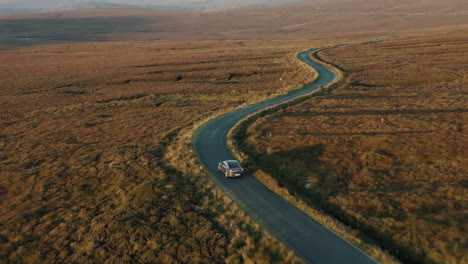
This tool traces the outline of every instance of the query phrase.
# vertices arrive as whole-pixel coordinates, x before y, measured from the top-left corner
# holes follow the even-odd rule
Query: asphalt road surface
[[[298,58],[317,70],[320,76],[316,81],[300,89],[283,96],[253,105],[222,116],[210,121],[198,130],[193,139],[194,149],[200,160],[212,175],[212,177],[219,187],[231,196],[251,216],[265,227],[270,233],[288,246],[309,263],[324,264],[342,263],[355,264],[378,263],[362,251],[323,226],[269,189],[249,173],[237,178],[227,178],[221,173],[217,171],[217,163],[223,160],[233,159],[226,146],[226,137],[229,130],[239,121],[249,115],[267,107],[276,105],[299,96],[306,95],[317,89],[321,85],[326,86],[336,80],[336,74],[325,67],[310,60],[309,54],[315,50],[311,50],[299,54]]]

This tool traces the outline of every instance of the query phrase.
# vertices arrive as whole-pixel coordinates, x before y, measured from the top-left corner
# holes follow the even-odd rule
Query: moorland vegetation
[[[0,259],[7,263],[100,263],[120,263],[137,262],[154,263],[218,262],[241,263],[255,260],[267,263],[284,262],[301,263],[300,259],[251,220],[228,198],[215,188],[194,157],[189,145],[179,146],[175,140],[180,132],[207,118],[240,106],[253,103],[297,87],[313,78],[313,71],[297,62],[294,52],[305,49],[304,43],[222,42],[133,43],[91,43],[26,47],[4,50],[0,54],[0,117]],[[170,149],[176,148],[179,159],[174,162]]]
[[[311,48],[394,35],[408,35],[466,28],[466,8],[463,0],[431,1],[362,1],[333,0],[285,7],[219,12],[183,12],[112,8],[0,17],[0,259],[6,263],[69,262],[142,262],[177,263],[191,261],[240,263],[254,260],[267,263],[301,261],[252,221],[227,197],[214,187],[191,151],[190,139],[194,129],[210,117],[283,93],[313,79],[313,71],[296,60],[295,53]],[[457,262],[465,260],[459,255],[466,246],[465,224],[460,219],[460,198],[465,200],[466,180],[456,178],[466,172],[466,160],[457,156],[460,146],[466,146],[466,138],[460,138],[465,129],[466,117],[461,104],[465,99],[462,88],[466,85],[466,33],[403,39],[373,46],[344,47],[321,52],[319,56],[340,66],[346,75],[344,86],[283,112],[289,116],[265,117],[275,122],[269,126],[261,120],[251,128],[254,150],[265,162],[279,162],[280,184],[289,187],[280,191],[313,201],[354,227],[351,237],[363,237],[361,230],[377,239],[391,251],[412,260]],[[63,45],[37,46],[32,45],[64,42]],[[255,175],[270,177],[259,169]],[[93,43],[106,40],[128,42]],[[303,187],[306,183],[313,187],[306,192]],[[433,54],[440,54],[435,65]]]
[[[4,16],[0,16],[0,45],[14,45],[18,43],[24,45],[67,42],[74,41],[127,41],[144,40],[155,41],[180,40],[184,41],[205,40],[308,40],[320,41],[327,39],[334,43],[339,39],[346,43],[350,41],[345,39],[370,39],[395,35],[410,35],[431,32],[445,32],[457,29],[466,29],[467,22],[466,15],[467,9],[465,0],[449,0],[439,1],[417,0],[410,1],[402,0],[321,0],[296,5],[215,12],[199,12],[155,10],[124,8],[103,8]]]
[[[467,110],[466,103],[468,34],[465,30],[449,33],[401,38],[368,45],[346,46],[320,51],[316,57],[339,67],[345,76],[340,85],[323,89],[310,99],[302,100],[292,106],[283,107],[273,113],[260,115],[249,125],[241,126],[234,132],[235,146],[242,150],[242,156],[256,175],[276,190],[287,189],[283,194],[298,197],[313,207],[322,209],[354,228],[355,234],[365,240],[371,238],[404,261],[419,263],[466,263],[466,221],[467,181],[466,132]]]

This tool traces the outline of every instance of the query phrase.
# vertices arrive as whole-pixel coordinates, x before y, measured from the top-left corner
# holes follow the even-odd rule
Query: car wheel
[[[224,173],[226,178],[228,178],[228,171],[227,171]]]

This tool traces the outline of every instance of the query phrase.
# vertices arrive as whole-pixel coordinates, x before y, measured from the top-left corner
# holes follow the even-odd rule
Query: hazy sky
[[[81,5],[79,4],[92,2],[97,3],[122,4],[131,5],[137,7],[143,7],[162,8],[166,6],[165,8],[176,9],[182,8],[196,10],[221,10],[253,7],[266,6],[270,6],[303,2],[318,1],[316,0],[135,0],[54,0],[0,0],[0,15],[3,10],[8,10],[6,12],[12,13],[12,9],[39,11],[51,11],[66,10],[84,7],[93,7],[93,5]],[[94,5],[98,7],[100,5]]]
[[[176,5],[180,4],[195,3],[206,2],[208,1],[196,0],[135,0],[79,0],[0,0],[0,3],[8,3],[13,4],[23,2],[29,2],[38,4],[45,3],[49,3],[54,2],[59,4],[62,3],[64,4],[72,2],[99,2],[120,3],[140,5],[152,5],[150,4],[159,5]],[[221,2],[231,1],[236,2],[250,2],[247,0],[240,0],[242,1],[236,0],[221,0]],[[254,3],[261,2],[270,2],[266,1],[250,0]],[[287,2],[289,1],[284,1]]]
[[[194,0],[140,0],[136,1],[128,0],[0,0],[0,4],[14,4],[27,2],[34,3],[37,5],[44,4],[49,4],[54,2],[58,4],[63,4],[81,2],[99,2],[120,3],[140,5],[152,5],[150,4],[159,5],[174,5],[190,3],[195,2],[201,2]]]
[[[253,3],[251,4],[265,3],[300,2],[300,0],[216,0],[212,1],[194,0],[0,0],[0,3],[4,4],[5,3],[13,4],[26,3],[33,3],[36,5],[55,3],[58,4],[64,4],[80,2],[100,2],[117,3],[121,3],[139,5],[175,5],[193,3],[212,2],[237,3],[246,4]]]

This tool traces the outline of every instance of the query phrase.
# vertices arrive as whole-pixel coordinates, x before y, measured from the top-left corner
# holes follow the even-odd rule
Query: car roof
[[[234,165],[237,166],[241,167],[240,163],[236,160],[226,160],[225,162],[230,166]]]

